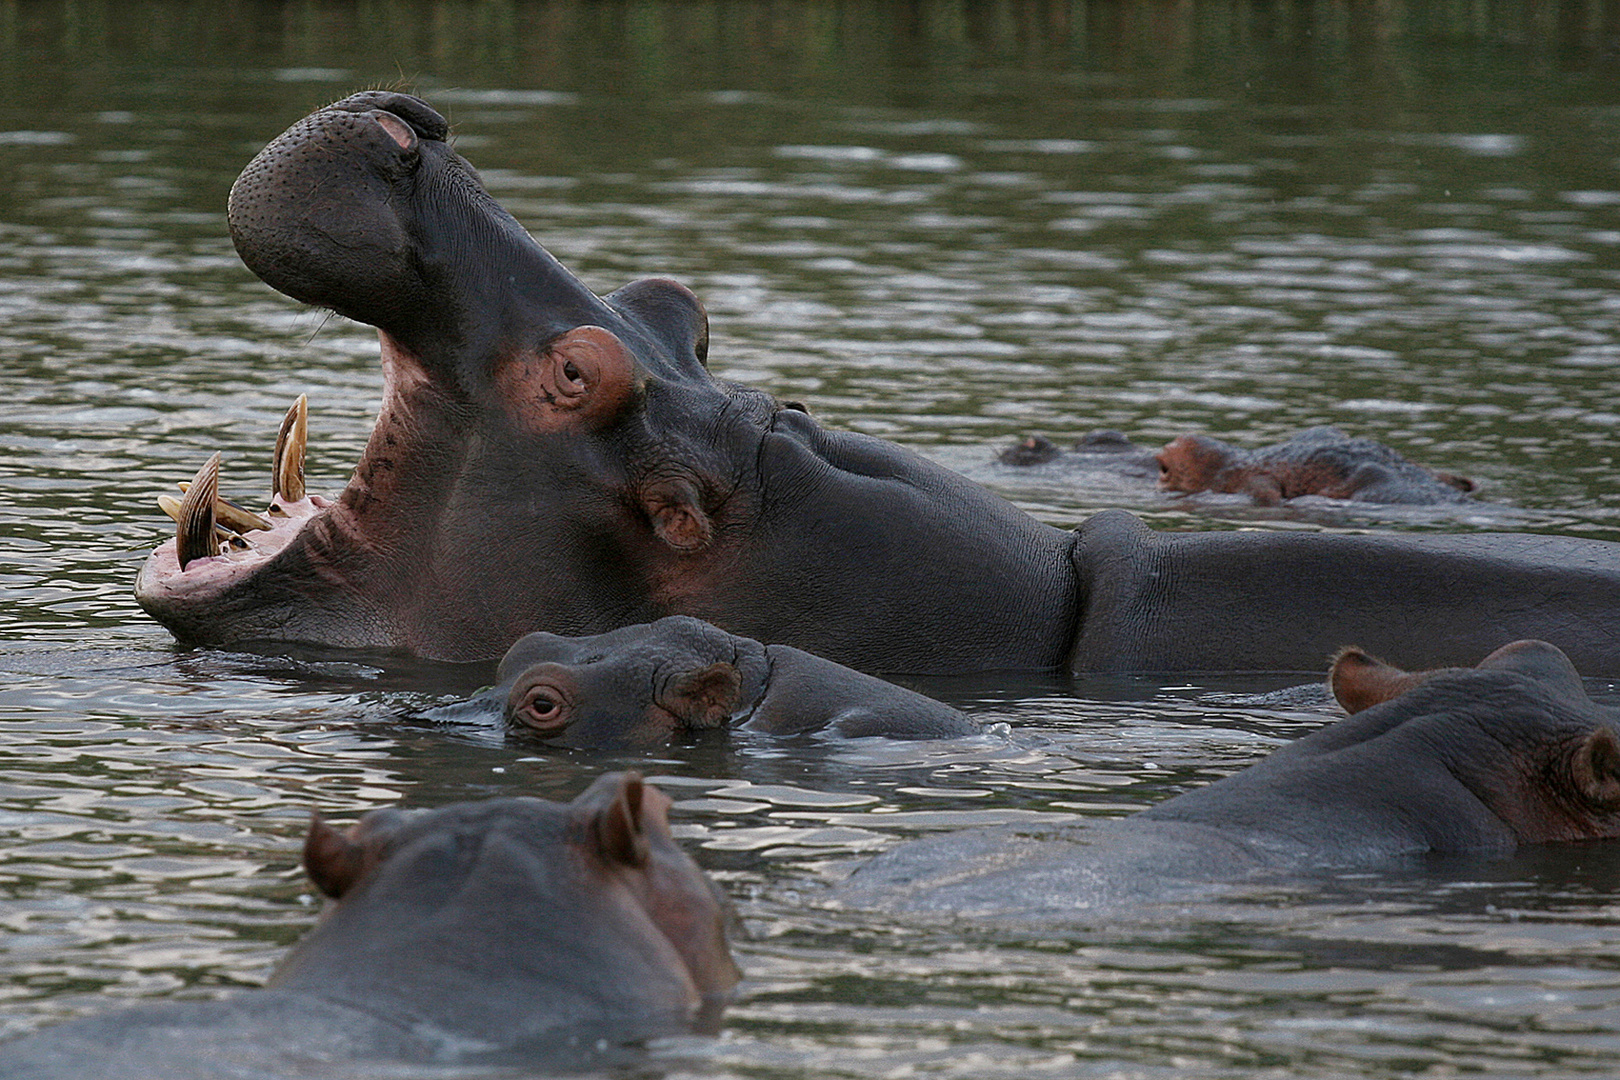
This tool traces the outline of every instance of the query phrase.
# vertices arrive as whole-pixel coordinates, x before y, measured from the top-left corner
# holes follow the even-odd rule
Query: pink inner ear
[[[686,673],[672,683],[667,694],[662,696],[660,704],[690,728],[716,728],[724,726],[740,702],[741,675],[732,664],[720,660],[698,670]]]
[[[519,353],[499,363],[494,375],[495,391],[518,424],[531,431],[548,433],[608,421],[633,399],[644,380],[635,357],[617,336],[602,327],[587,325],[571,329],[540,350]]]
[[[712,525],[701,505],[699,493],[693,484],[683,479],[672,479],[648,485],[641,492],[642,501],[657,536],[672,548],[684,552],[695,552],[707,547],[712,537]]]
[[[1596,727],[1582,742],[1572,763],[1572,773],[1583,797],[1600,807],[1611,808],[1620,804],[1620,742],[1608,726]]]

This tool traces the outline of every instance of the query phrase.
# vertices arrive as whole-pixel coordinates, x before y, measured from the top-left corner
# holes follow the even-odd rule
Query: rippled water
[[[223,449],[227,490],[258,497],[279,415],[299,391],[311,394],[311,488],[337,488],[358,456],[381,392],[371,331],[295,307],[255,281],[232,253],[221,213],[229,181],[258,148],[311,106],[401,76],[445,110],[492,191],[595,288],[658,272],[687,281],[710,306],[716,372],[806,402],[823,420],[917,446],[1061,526],[1119,504],[1165,527],[1521,529],[1619,539],[1620,78],[1598,6],[1518,7],[1061,5],[901,6],[634,4],[229,5],[0,4],[0,576],[0,1036],[120,1002],[257,983],[315,914],[294,853],[312,803],[335,815],[514,791],[569,798],[602,769],[636,765],[676,796],[678,831],[739,904],[746,984],[723,1037],[656,1048],[652,1073],[714,1076],[1611,1076],[1620,1045],[1620,852],[1604,846],[1304,882],[1133,923],[1030,932],[883,919],[829,908],[821,891],[854,857],[922,832],[992,822],[1119,814],[1231,771],[1321,722],[1320,715],[1225,704],[1204,692],[1264,689],[1288,680],[1003,679],[926,684],[998,725],[981,738],[931,745],[714,740],[674,747],[661,759],[573,753],[403,718],[486,682],[488,671],[347,654],[182,651],[132,604],[132,575],[163,530],[153,499]],[[1328,422],[1482,482],[1482,500],[1459,510],[1250,509],[1228,499],[1175,500],[1106,476],[996,465],[993,453],[1017,435],[1117,428],[1152,446],[1192,429],[1253,446]]]

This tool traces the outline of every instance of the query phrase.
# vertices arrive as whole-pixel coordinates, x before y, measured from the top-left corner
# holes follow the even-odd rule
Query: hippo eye
[[[568,725],[569,704],[566,696],[553,686],[538,684],[523,692],[509,712],[511,720],[536,729],[560,729]]]
[[[561,703],[554,698],[543,692],[536,692],[527,699],[524,709],[535,718],[543,720],[554,717],[561,710]]]

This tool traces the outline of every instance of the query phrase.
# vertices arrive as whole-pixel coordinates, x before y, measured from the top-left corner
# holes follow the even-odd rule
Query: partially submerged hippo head
[[[1393,775],[1411,785],[1407,812],[1415,817],[1422,802],[1442,796],[1441,785],[1399,775],[1433,762],[1502,824],[1519,844],[1620,837],[1620,708],[1593,703],[1566,654],[1548,643],[1528,640],[1502,646],[1473,667],[1404,672],[1352,648],[1338,655],[1328,676],[1331,689],[1353,718],[1308,737],[1317,753],[1382,740],[1387,749],[1386,776],[1362,778],[1376,787]],[[1434,829],[1455,828],[1456,822],[1436,821]]]
[[[1333,663],[1329,685],[1351,715],[1286,745],[1249,768],[1145,810],[1140,818],[1198,823],[1239,839],[1260,859],[1277,864],[1349,865],[1424,853],[1505,853],[1521,845],[1620,838],[1620,708],[1594,703],[1564,652],[1542,641],[1524,640],[1501,647],[1473,667],[1406,673],[1372,658],[1359,649],[1345,649]]]
[[[764,646],[754,640],[736,637],[696,619],[671,615],[652,624],[633,626],[587,637],[570,637],[544,632],[530,633],[513,645],[499,665],[496,687],[485,695],[488,704],[499,708],[507,724],[578,746],[652,743],[678,733],[724,728],[747,714],[763,695],[771,671]]]
[[[423,812],[374,811],[343,832],[316,818],[305,841],[304,862],[311,879],[335,904],[317,928],[289,955],[269,984],[375,1010],[401,1025],[454,1034],[466,1046],[543,1044],[556,1029],[582,1025],[605,1028],[624,1040],[689,1030],[713,1031],[739,975],[726,943],[727,907],[708,879],[672,839],[667,818],[669,799],[634,773],[604,775],[569,805],[518,797],[463,803]]]
[[[1233,448],[1219,440],[1200,434],[1185,434],[1177,437],[1155,454],[1159,472],[1158,487],[1162,490],[1193,493],[1209,490],[1214,486],[1217,474],[1232,461]]]
[[[1156,452],[1160,489],[1188,493],[1208,491],[1245,495],[1260,505],[1274,505],[1282,501],[1308,495],[1373,503],[1423,505],[1462,503],[1475,486],[1471,480],[1411,463],[1390,447],[1369,439],[1352,437],[1331,426],[1316,426],[1299,432],[1280,443],[1248,451],[1202,434],[1181,435]]]
[[[349,484],[335,500],[303,492],[304,412],[290,414],[277,449],[275,494],[267,514],[244,513],[217,497],[217,465],[207,466],[177,507],[178,535],[150,556],[135,585],[140,604],[186,643],[219,644],[257,639],[399,649],[451,661],[495,657],[527,630],[592,633],[673,613],[695,613],[734,630],[893,670],[1058,666],[1076,613],[1065,537],[945,469],[877,439],[828,431],[765,393],[709,376],[707,315],[694,294],[670,280],[646,279],[599,298],[572,276],[489,196],[472,167],[450,148],[445,118],[411,95],[371,90],[312,113],[266,147],[233,186],[228,219],[246,265],[283,293],[378,327],[385,387],[378,422]]]
[[[679,734],[739,726],[776,735],[825,730],[848,736],[942,737],[976,733],[980,725],[943,703],[797,649],[735,636],[690,616],[669,616],[650,624],[625,627],[599,635],[571,637],[544,632],[528,634],[512,646],[498,667],[497,685],[467,704],[474,710],[499,711],[508,725],[569,746],[649,745]]]

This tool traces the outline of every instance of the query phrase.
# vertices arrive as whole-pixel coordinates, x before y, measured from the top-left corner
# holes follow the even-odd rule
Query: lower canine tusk
[[[178,508],[176,519],[176,547],[179,564],[182,570],[194,559],[218,554],[217,542],[214,538],[215,524],[214,504],[218,493],[218,478],[221,455],[217,451],[207,461],[192,480]]]
[[[273,456],[272,473],[273,497],[283,502],[294,502],[305,498],[304,468],[307,443],[307,395],[300,395],[289,409],[279,428]]]

